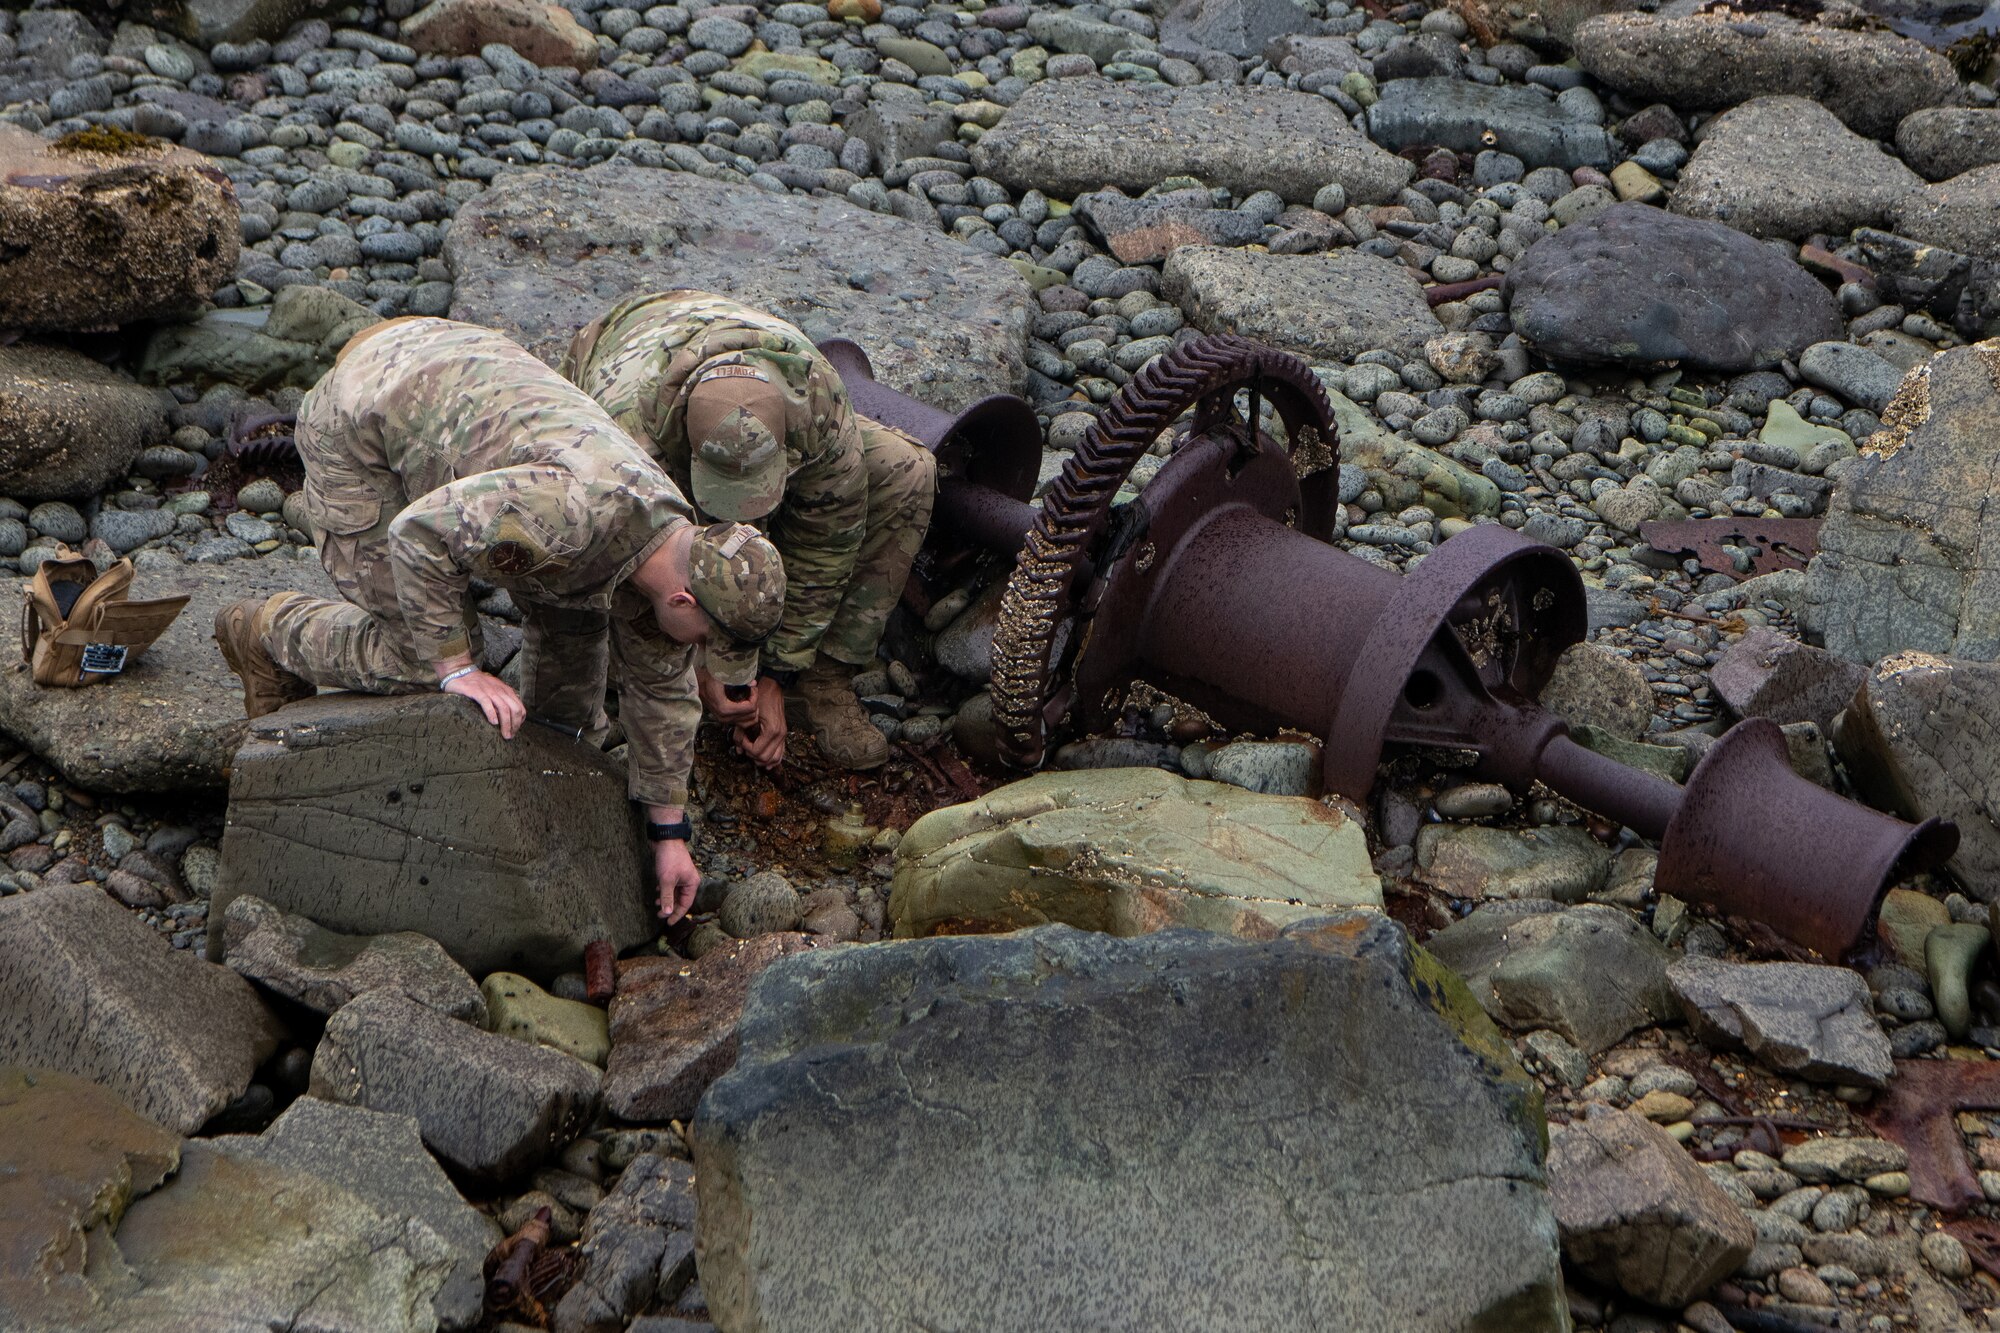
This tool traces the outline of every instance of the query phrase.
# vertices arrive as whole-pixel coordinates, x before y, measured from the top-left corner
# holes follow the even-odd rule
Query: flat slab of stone
[[[1455,897],[1471,899],[1533,899],[1567,903],[1578,902],[1602,884],[1612,853],[1582,829],[1560,826],[1514,829],[1465,824],[1429,824],[1419,830],[1415,851],[1425,882]]]
[[[879,1326],[886,1298],[906,1326],[936,1328],[1085,1327],[1438,1332],[1492,1327],[1536,1333],[1566,1326],[1553,1226],[1543,1186],[1539,1095],[1463,988],[1383,915],[1356,912],[1290,927],[1279,939],[1253,942],[1188,930],[1124,939],[1052,926],[1005,936],[951,937],[812,952],[779,961],[757,980],[744,1018],[739,1063],[704,1098],[693,1126],[702,1291],[718,1327],[779,1332]]]
[[[37,688],[18,656],[0,670],[0,729],[51,762],[71,783],[91,791],[127,794],[218,789],[226,784],[229,759],[245,731],[240,684],[215,647],[212,636],[214,612],[234,600],[296,589],[318,596],[339,596],[316,561],[245,559],[214,565],[186,565],[172,571],[140,571],[130,594],[137,599],[188,593],[192,600],[166,632],[121,677],[82,689]],[[0,603],[19,606],[25,578],[0,576]]]
[[[178,950],[94,885],[61,885],[0,899],[0,1062],[50,1069],[102,1083],[145,1117],[181,1134],[192,1132],[244,1091],[257,1067],[276,1050],[282,1028],[248,983],[229,971]]]
[[[329,1015],[361,993],[386,988],[453,1017],[485,1027],[487,1012],[479,987],[436,941],[410,931],[371,936],[348,935],[330,931],[301,916],[287,914],[254,895],[242,894],[228,902],[224,915],[225,961],[233,971],[321,1014]]]
[[[164,442],[169,433],[167,412],[172,400],[158,391],[144,388],[101,363],[66,348],[24,341],[0,348],[0,493],[26,502],[90,496],[124,476],[143,448]]]
[[[441,693],[387,697],[327,694],[259,718],[236,756],[218,885],[209,914],[209,950],[218,957],[230,902],[246,891],[334,931],[358,935],[410,931],[430,937],[474,976],[502,969],[541,979],[578,967],[587,944],[607,938],[621,951],[652,938],[658,929],[639,858],[639,837],[622,767],[592,747],[543,727],[527,726],[509,742],[468,701]]]
[[[609,1008],[611,1046],[604,1085],[605,1104],[612,1114],[628,1121],[659,1124],[691,1117],[703,1091],[734,1064],[737,1054],[737,1025],[752,982],[765,968],[782,957],[820,946],[818,938],[794,932],[777,932],[719,946],[693,962],[675,957],[637,958],[620,962],[618,988]]]
[[[2000,492],[2000,340],[1946,351],[1908,374],[1883,412],[1884,430],[1864,441],[1861,457],[1841,474],[1820,533],[1818,551],[1808,566],[1803,626],[1829,650],[1865,666],[1902,649],[1987,661],[2000,657],[2000,516],[1991,497]]]
[[[309,1090],[317,1098],[415,1118],[428,1148],[469,1176],[490,1183],[504,1181],[547,1157],[580,1134],[597,1107],[600,1072],[576,1058],[551,1049],[476,1029],[396,994],[376,990],[343,1007],[330,1021],[314,1056]]]
[[[1668,967],[1668,983],[1691,1029],[1705,1044],[1722,1049],[1744,1049],[1774,1071],[1824,1083],[1883,1087],[1894,1072],[1888,1038],[1875,1020],[1866,983],[1859,973],[1837,966],[1795,963],[1740,964],[1689,956]]]
[[[205,157],[155,139],[100,151],[95,138],[70,136],[55,141],[13,125],[0,125],[0,327],[33,331],[94,331],[122,324],[177,315],[199,308],[234,271],[241,238],[235,194],[219,170]]]
[[[1711,683],[1718,696],[1740,717],[1761,717],[1780,723],[1809,722],[1830,731],[1836,718],[1853,700],[1869,673],[1858,665],[1836,655],[1802,643],[1764,627],[1753,627],[1722,653],[1710,672]]]
[[[612,163],[588,169],[508,173],[458,211],[442,252],[456,280],[451,317],[500,329],[551,365],[560,359],[575,331],[624,298],[639,293],[686,287],[728,295],[789,320],[813,338],[850,337],[867,351],[879,380],[936,406],[956,409],[991,394],[1015,391],[1023,381],[1032,293],[1014,268],[928,228],[837,201],[771,193],[687,173]]]
[[[1666,361],[1732,372],[1772,367],[1811,344],[1845,334],[1833,295],[1800,266],[1765,245],[1721,223],[1682,217],[1644,205],[1619,203],[1532,245],[1508,272],[1505,288],[1515,329],[1543,355],[1559,361],[1645,365]]]
[[[2000,730],[2000,664],[1909,651],[1891,654],[1863,674],[1863,688],[1833,733],[1837,748],[1857,786],[1873,804],[1919,819],[1937,817],[1957,823],[1960,838],[1949,868],[1977,897],[1991,899],[2000,880],[2000,755],[1991,738]]]
[[[1311,37],[1323,31],[1323,25],[1291,0],[1180,0],[1160,21],[1160,44],[1166,53],[1193,58],[1204,52],[1220,51],[1246,60],[1261,55],[1271,43],[1293,36]]]
[[[972,149],[977,171],[1017,190],[1038,189],[1063,199],[1111,185],[1135,195],[1171,176],[1190,175],[1211,186],[1225,186],[1240,195],[1270,188],[1292,203],[1309,203],[1320,188],[1337,181],[1356,204],[1390,200],[1413,177],[1415,165],[1371,144],[1330,101],[1313,94],[1229,85],[1199,85],[1188,89],[1080,77],[1035,83]]]
[[[1789,94],[1816,99],[1855,130],[1874,138],[1889,140],[1903,117],[1920,108],[1949,104],[1958,98],[1958,79],[1944,56],[1909,38],[1882,31],[1851,30],[1799,21],[1773,11],[1760,11],[1749,22],[1733,11],[1697,12],[1693,0],[1660,14],[1608,13],[1579,24],[1572,39],[1575,56],[1585,70],[1614,89],[1639,102],[1661,101],[1682,109],[1726,108],[1762,95]]]
[[[1393,151],[1420,145],[1438,145],[1469,154],[1491,149],[1521,157],[1530,167],[1608,167],[1612,160],[1612,138],[1600,125],[1568,116],[1551,98],[1528,86],[1491,87],[1453,77],[1397,79],[1382,86],[1379,100],[1366,110],[1369,138]]]
[[[1172,252],[1163,271],[1162,294],[1179,305],[1191,323],[1208,332],[1231,332],[1318,360],[1348,361],[1368,350],[1390,350],[1408,359],[1420,355],[1424,342],[1444,331],[1415,279],[1403,265],[1348,249],[1322,255],[1279,255],[1209,246],[1186,246]]]
[[[1948,180],[1934,184],[1903,197],[1895,212],[1895,232],[1913,239],[1986,260],[2000,260],[2000,165],[1979,166]]]
[[[1718,221],[1758,237],[1802,238],[1818,232],[1841,236],[1857,227],[1881,225],[1891,219],[1903,197],[1923,187],[1922,179],[1874,141],[1853,132],[1822,105],[1802,96],[1777,96],[1752,99],[1715,118],[1679,175],[1670,202],[1674,213]]]
[[[1232,209],[1212,207],[1206,191],[1174,191],[1167,198],[1134,199],[1113,188],[1078,197],[1073,214],[1092,230],[1122,264],[1157,263],[1184,245],[1239,246],[1261,241],[1265,226],[1258,217]],[[1277,0],[1289,6],[1292,0]]]
[[[58,1072],[0,1065],[0,1325],[17,1329],[54,1326],[64,1319],[82,1319],[91,1300],[82,1275],[92,1250],[105,1244],[130,1203],[160,1185],[180,1164],[180,1136],[133,1112],[114,1092],[96,1083]]]
[[[1590,1056],[1609,1048],[1630,1032],[1669,1020],[1677,1013],[1664,979],[1670,955],[1636,918],[1615,907],[1591,903],[1563,909],[1550,902],[1489,903],[1432,936],[1426,948],[1465,979],[1473,995],[1494,1020],[1513,1030],[1552,1029]]]
[[[1743,1210],[1713,1182],[1666,1131],[1639,1115],[1593,1103],[1586,1117],[1551,1129],[1548,1173],[1566,1258],[1588,1274],[1658,1307],[1680,1309],[1735,1272],[1756,1244],[1756,1232]]]
[[[236,1160],[256,1160],[319,1177],[358,1197],[387,1217],[410,1217],[430,1228],[448,1249],[452,1269],[433,1301],[442,1328],[467,1328],[477,1323],[482,1312],[484,1257],[503,1236],[497,1223],[467,1203],[423,1145],[416,1119],[302,1096],[258,1137],[233,1136],[217,1141]]]
[[[1934,107],[1912,112],[1896,127],[1895,142],[1897,151],[1906,163],[1927,180],[1943,181],[1978,167],[2000,163],[2000,108]]]
[[[595,36],[581,25],[567,9],[538,0],[434,0],[403,21],[397,37],[419,52],[464,56],[477,54],[488,43],[503,44],[537,65],[591,70],[597,66],[599,54]]]
[[[1286,924],[1332,911],[1382,905],[1380,878],[1370,863],[1361,822],[1315,799],[1263,795],[1222,783],[1193,781],[1153,768],[1114,768],[1045,773],[996,789],[978,800],[928,813],[911,826],[898,846],[888,914],[899,937],[1009,930],[1055,922],[1127,936],[1181,925],[1254,938],[1269,938]]]

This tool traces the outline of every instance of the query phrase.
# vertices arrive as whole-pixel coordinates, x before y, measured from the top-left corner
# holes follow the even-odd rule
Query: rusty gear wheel
[[[1111,501],[1137,462],[1164,431],[1192,406],[1194,419],[1175,445],[1187,438],[1235,428],[1246,442],[1256,441],[1261,402],[1268,400],[1285,425],[1295,465],[1309,480],[1302,531],[1324,538],[1331,518],[1338,459],[1332,410],[1324,389],[1304,360],[1231,334],[1192,338],[1152,361],[1129,381],[1104,409],[1047,493],[1039,516],[1024,540],[1000,607],[992,653],[992,690],[1000,753],[1010,763],[1032,769],[1043,761],[1049,736],[1068,712],[1068,692],[1050,687],[1063,674],[1053,656],[1058,627],[1072,615],[1081,620],[1094,603],[1092,566],[1111,529]],[[1069,636],[1065,658],[1072,658],[1084,639],[1081,622]],[[1248,390],[1248,411],[1239,417],[1236,397]]]

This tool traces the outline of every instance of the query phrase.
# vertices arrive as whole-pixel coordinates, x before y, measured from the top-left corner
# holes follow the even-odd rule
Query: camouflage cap
[[[756,679],[760,644],[778,627],[785,603],[785,576],[778,550],[751,526],[728,521],[697,529],[690,549],[688,587],[695,600],[726,637],[708,642],[706,656],[710,673],[724,684],[748,684]]]
[[[761,518],[776,508],[783,498],[788,462],[782,438],[787,415],[783,391],[754,366],[728,362],[704,371],[688,394],[686,417],[692,497],[704,515],[716,519],[747,521]]]

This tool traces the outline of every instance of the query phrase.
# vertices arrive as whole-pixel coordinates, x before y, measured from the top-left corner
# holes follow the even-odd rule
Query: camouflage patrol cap
[[[729,362],[701,371],[689,393],[685,418],[689,444],[692,498],[704,515],[716,519],[747,521],[761,518],[775,509],[783,498],[788,462],[783,442],[786,407],[782,389],[755,366]]]
[[[756,679],[760,645],[778,626],[784,606],[785,576],[779,552],[768,540],[748,525],[728,521],[696,529],[690,550],[688,588],[698,604],[726,637],[708,643],[705,656],[710,673],[723,684],[748,684]]]

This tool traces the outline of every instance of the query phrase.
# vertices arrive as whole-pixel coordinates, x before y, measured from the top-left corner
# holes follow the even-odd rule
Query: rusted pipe
[[[485,1300],[487,1309],[497,1311],[509,1310],[526,1291],[531,1266],[551,1239],[552,1209],[542,1205],[521,1228],[489,1251],[484,1264],[486,1281]]]
[[[609,1004],[616,991],[616,957],[614,944],[606,938],[589,942],[584,951],[585,990],[587,1002],[601,1007]]]
[[[1500,289],[1506,280],[1504,275],[1494,274],[1475,279],[1454,283],[1429,284],[1423,288],[1426,302],[1432,307],[1463,299],[1467,296],[1483,291]]]

